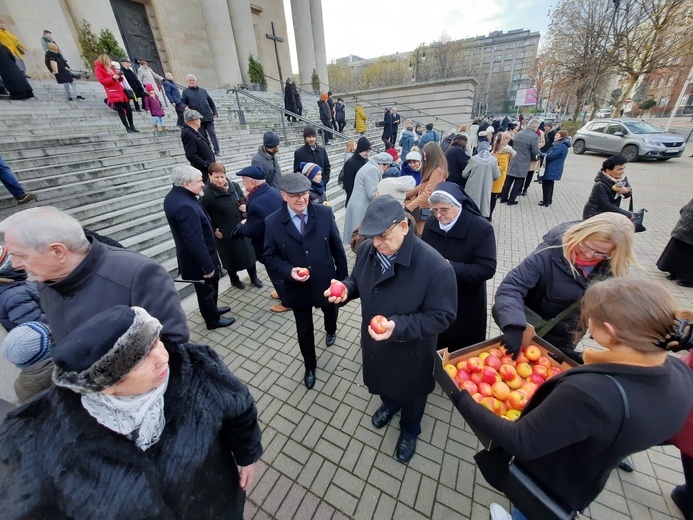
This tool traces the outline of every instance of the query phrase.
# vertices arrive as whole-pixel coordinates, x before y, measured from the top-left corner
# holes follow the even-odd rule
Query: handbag
[[[634,204],[633,202],[633,198],[631,195],[629,205],[629,211],[634,214],[635,218],[631,221],[635,227],[635,233],[643,232],[647,229],[643,226],[644,214],[647,211],[644,207],[637,212],[633,212],[633,208]]]
[[[506,495],[513,505],[530,520],[569,520],[577,518],[581,511],[577,511],[565,504],[528,471],[509,452],[497,447],[492,450],[483,450],[474,456],[477,465],[482,474],[489,484]],[[630,415],[627,396],[621,384],[611,376],[602,374],[613,382],[619,391],[624,408],[624,412],[618,432],[608,451],[616,445],[622,437],[625,425]],[[601,487],[596,484],[590,493],[590,497],[595,497],[602,491]],[[612,468],[604,467],[601,473],[611,472]],[[594,482],[599,483],[604,479],[598,478]],[[589,506],[587,502],[584,507]]]
[[[550,319],[546,319],[531,309],[526,304],[524,307],[525,315],[527,323],[532,325],[535,328],[536,336],[543,337],[547,334],[560,322],[578,307],[581,302],[581,298],[562,311],[556,316]],[[496,324],[500,327],[499,319],[495,302],[492,308],[492,316]]]

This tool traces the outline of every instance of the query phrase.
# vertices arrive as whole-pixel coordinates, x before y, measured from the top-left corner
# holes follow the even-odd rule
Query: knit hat
[[[370,150],[371,150],[371,144],[369,140],[365,137],[360,137],[357,142],[356,150],[355,153],[358,154],[365,151]]]
[[[184,119],[187,123],[187,121],[197,120],[201,120],[203,117],[199,112],[195,110],[189,109],[184,112]]]
[[[155,89],[153,85],[151,84],[147,84],[146,83],[145,88],[148,92],[155,91]]]
[[[422,158],[422,154],[416,151],[410,151],[406,156],[406,160],[409,161],[417,161],[421,162]]]
[[[307,125],[304,129],[303,134],[304,139],[308,137],[317,136],[315,128],[308,126]]]
[[[323,92],[321,95],[321,100],[326,101],[328,98],[328,94]]]
[[[3,343],[2,349],[2,353],[5,358],[20,368],[25,368],[49,358],[54,345],[49,327],[45,323],[34,321],[18,325],[8,333]]]
[[[266,180],[266,174],[264,170],[260,166],[254,165],[252,166],[248,166],[239,171],[236,175],[240,177],[246,176],[256,180]]]
[[[266,131],[263,136],[263,145],[268,148],[273,148],[279,145],[280,141],[278,135],[271,131]]]
[[[392,156],[393,161],[397,161],[399,158],[399,156],[397,152],[394,148],[390,148],[385,152]]]
[[[372,157],[372,158],[376,163],[383,164],[391,164],[393,159],[391,155],[389,153],[385,152],[381,152]]]
[[[311,182],[301,173],[294,172],[294,173],[283,174],[279,182],[279,189],[288,194],[298,194],[308,192],[311,187]]]
[[[363,236],[373,237],[381,234],[395,224],[402,221],[406,218],[402,204],[390,195],[382,195],[375,198],[369,205],[366,210],[359,229],[359,234]]]
[[[143,359],[148,355],[159,337],[162,327],[159,321],[148,314],[143,308],[117,305],[94,316],[64,337],[54,350],[53,359],[56,366],[53,375],[53,382],[58,386],[69,388],[78,393],[88,393],[99,392],[118,383]]]
[[[322,168],[318,165],[314,163],[310,162],[301,162],[299,165],[302,174],[312,181],[318,173],[322,173]]]

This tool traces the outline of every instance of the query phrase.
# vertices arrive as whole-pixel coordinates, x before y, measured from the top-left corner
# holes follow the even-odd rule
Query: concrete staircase
[[[65,99],[63,87],[52,81],[30,80],[37,99],[22,101],[0,100],[2,119],[0,123],[0,153],[26,190],[38,195],[38,202],[29,205],[53,205],[74,216],[86,227],[120,241],[125,246],[160,261],[173,275],[177,271],[174,243],[163,212],[162,200],[170,189],[170,169],[177,164],[189,164],[185,158],[173,108],[167,109],[168,134],[156,135],[152,133],[151,118],[146,112],[134,113],[136,127],[141,131],[138,135],[125,132],[116,113],[103,103],[104,92],[100,84],[81,80],[78,87],[87,100],[70,102]],[[243,96],[238,96],[246,124],[242,126],[238,123],[238,104],[234,95],[223,90],[208,89],[220,112],[216,127],[222,155],[218,160],[226,166],[232,180],[238,180],[233,174],[249,164],[262,141],[262,133],[271,128],[281,137],[280,161],[283,171],[292,171],[294,150],[303,143],[303,123],[286,124],[287,141],[283,136],[280,114],[273,109]],[[344,141],[337,140],[328,148],[333,174],[328,190],[331,205],[337,213],[344,207],[344,194],[337,185],[337,178],[343,162]],[[4,190],[0,199],[0,220],[22,208]],[[305,117],[318,121],[317,99],[304,96]],[[280,94],[253,92],[258,97],[283,107]],[[370,138],[375,148],[381,146],[378,129],[373,129]],[[180,287],[186,294],[189,288]]]

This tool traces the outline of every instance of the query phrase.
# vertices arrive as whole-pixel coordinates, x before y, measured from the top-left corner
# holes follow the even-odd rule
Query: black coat
[[[189,87],[184,89],[181,98],[183,104],[191,109],[198,111],[203,117],[202,122],[210,122],[214,121],[214,116],[218,115],[216,106],[213,100],[205,89],[200,87]]]
[[[285,84],[284,93],[284,106],[285,110],[298,114],[297,106],[296,102],[297,92],[295,85],[291,84]]]
[[[179,271],[182,278],[190,280],[201,280],[203,276],[214,271],[219,274],[220,267],[212,225],[209,217],[197,201],[195,194],[183,187],[174,186],[164,199],[164,209],[175,243]]]
[[[120,67],[123,74],[128,83],[138,98],[143,99],[145,95],[144,89],[137,76],[135,72],[125,67]]]
[[[446,181],[453,182],[464,189],[467,181],[462,175],[462,173],[466,167],[470,158],[463,147],[457,143],[453,143],[445,152],[445,156],[447,160],[448,168],[448,177]]]
[[[693,246],[693,199],[680,210],[680,218],[679,220],[673,229],[671,234],[672,238]]]
[[[622,214],[629,218],[633,215],[631,212],[625,209],[620,208],[620,204],[621,198],[629,198],[633,192],[623,195],[616,192],[611,188],[616,184],[601,171],[597,176],[588,200],[583,210],[583,220],[605,212],[613,212]],[[626,178],[625,182],[627,187],[631,187]]]
[[[394,140],[396,139],[398,132],[398,127],[401,121],[401,117],[398,113],[391,116],[392,120],[392,141],[394,146]]]
[[[393,133],[393,121],[392,116],[390,110],[386,110],[384,114],[383,123],[383,129],[382,140],[388,140],[392,142],[394,138]]]
[[[326,187],[330,179],[331,167],[328,155],[324,147],[318,145],[313,149],[307,145],[303,145],[294,152],[293,172],[301,172],[300,165],[301,162],[311,162],[320,166],[323,172],[322,177],[323,183]]]
[[[272,273],[272,280],[282,280],[287,304],[291,308],[324,307],[330,304],[322,293],[329,288],[332,279],[344,279],[348,273],[346,255],[331,207],[312,204],[307,205],[308,216],[305,235],[302,237],[289,215],[287,204],[285,202],[280,210],[267,217],[266,224],[264,255],[267,268]],[[291,277],[291,270],[296,267],[308,267],[311,277],[305,282],[298,282]]]
[[[317,101],[319,109],[319,117],[324,126],[331,127],[330,123],[331,121],[331,111],[329,106],[326,101],[321,99]]]
[[[559,128],[555,127],[550,130],[550,131],[545,133],[545,143],[540,149],[541,152],[546,153],[552,146],[554,142],[556,133]]]
[[[450,262],[455,272],[457,283],[457,317],[447,330],[438,335],[438,348],[447,348],[451,351],[486,340],[487,309],[486,302],[486,281],[494,276],[496,269],[496,247],[493,226],[483,217],[470,199],[464,194],[465,200],[462,207],[462,213],[456,223],[447,233],[441,230],[437,220],[433,215],[427,219],[422,234],[422,240],[430,245]]]
[[[217,248],[224,269],[231,273],[254,267],[256,258],[251,242],[248,238],[234,239],[232,235],[233,230],[244,218],[238,206],[246,202],[242,189],[237,182],[230,182],[226,191],[214,186],[210,181],[204,189],[204,195],[199,200],[200,204],[209,216],[214,230],[218,229],[223,235],[222,239],[216,238]]]
[[[346,123],[345,106],[343,103],[338,103],[336,104],[335,105],[335,119],[337,122]]]
[[[360,246],[352,273],[344,282],[347,287],[349,300],[360,297],[362,318],[361,329],[361,339],[364,383],[372,393],[404,401],[411,401],[426,397],[434,388],[433,368],[436,360],[437,338],[455,320],[457,300],[455,272],[452,267],[438,252],[415,236],[411,228],[398,252],[392,268],[383,275],[372,240],[367,240]],[[374,315],[382,315],[396,323],[392,336],[387,341],[374,341],[367,331],[370,320]]]
[[[104,520],[137,519],[178,520],[242,519],[245,493],[240,490],[237,466],[245,466],[256,462],[262,454],[261,436],[254,401],[246,386],[230,372],[218,355],[208,346],[186,344],[169,348],[170,377],[164,397],[165,426],[159,441],[145,451],[139,450],[133,441],[99,424],[82,406],[79,394],[65,388],[53,387],[25,405],[10,413],[0,427],[0,499],[5,520],[91,520],[97,518]]]
[[[14,56],[8,47],[0,43],[0,77],[5,87],[10,93],[13,99],[21,99],[33,97],[33,90],[24,75],[19,69],[16,64]]]
[[[246,223],[241,226],[241,235],[250,239],[255,252],[256,259],[264,264],[264,252],[265,220],[268,216],[282,207],[283,200],[279,191],[275,188],[265,183],[256,188],[252,193],[248,195],[246,206]]]
[[[34,282],[26,280],[26,275],[24,275],[24,280],[15,280],[4,278],[0,278],[0,323],[8,332],[18,325],[31,321],[39,321],[44,323],[48,323],[47,318],[41,309],[39,301],[39,294]]]
[[[58,84],[73,83],[73,78],[71,72],[70,74],[69,66],[66,59],[59,52],[55,52],[48,50],[45,55],[45,64],[49,71],[53,74],[53,69],[51,65],[51,61],[55,61],[57,66],[58,73],[54,76]]]
[[[359,154],[354,154],[344,163],[343,170],[343,187],[346,193],[346,203],[347,205],[353,191],[356,175],[359,169],[368,162],[368,158],[364,158]]]
[[[202,174],[205,181],[208,177],[208,166],[215,161],[215,156],[209,143],[205,137],[186,123],[181,130],[181,138],[185,152],[186,157],[192,166],[198,169]]]

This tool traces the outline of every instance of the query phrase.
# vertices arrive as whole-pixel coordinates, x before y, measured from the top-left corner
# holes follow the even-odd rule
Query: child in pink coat
[[[158,132],[162,131],[167,132],[164,122],[165,112],[161,104],[161,102],[155,90],[154,86],[150,84],[145,84],[146,94],[143,101],[144,109],[150,113],[153,118],[153,130],[155,135],[158,135]]]

